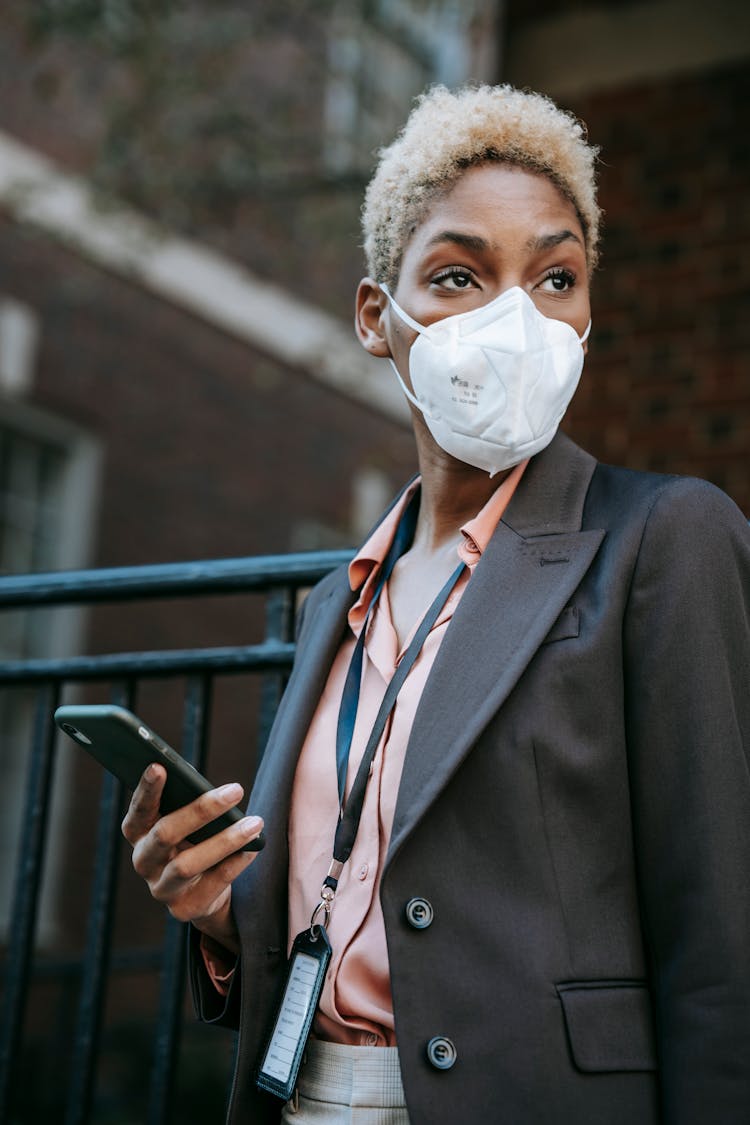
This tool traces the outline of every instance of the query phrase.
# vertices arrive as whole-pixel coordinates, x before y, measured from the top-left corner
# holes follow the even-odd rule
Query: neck
[[[477,514],[506,477],[509,469],[490,478],[487,473],[450,457],[432,443],[426,448],[419,442],[419,462],[422,479],[420,508],[414,542],[417,547],[427,551],[436,551],[457,539],[461,526]]]

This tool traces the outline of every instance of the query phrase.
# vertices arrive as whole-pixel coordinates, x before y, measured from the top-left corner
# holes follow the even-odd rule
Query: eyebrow
[[[427,248],[446,242],[460,246],[476,253],[482,253],[488,250],[490,246],[489,242],[481,236],[453,230],[444,230],[435,235],[427,242]],[[572,230],[564,229],[550,234],[531,237],[527,243],[527,249],[536,253],[541,253],[552,249],[567,241],[573,241],[584,247],[581,240]]]
[[[554,248],[567,241],[572,240],[583,246],[581,240],[575,233],[567,229],[541,236],[535,236],[529,239],[527,243],[527,248],[535,252],[543,252]]]
[[[427,242],[427,248],[443,242],[448,242],[460,246],[478,253],[486,251],[489,247],[489,242],[480,236],[449,230],[439,232]]]

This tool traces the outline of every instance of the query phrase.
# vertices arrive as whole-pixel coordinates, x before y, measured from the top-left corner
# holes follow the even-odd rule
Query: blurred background
[[[388,367],[366,357],[352,333],[353,294],[363,268],[358,220],[361,198],[379,146],[393,139],[417,94],[434,82],[505,81],[547,93],[586,121],[592,142],[601,146],[600,201],[605,211],[602,262],[593,283],[593,327],[584,377],[563,429],[605,462],[706,477],[727,491],[750,517],[750,138],[750,5],[735,0],[210,0],[4,0],[0,28],[0,574],[353,547],[415,465],[407,415]],[[7,659],[250,642],[262,633],[262,614],[244,598],[222,598],[60,611],[6,612],[0,618],[0,657]],[[95,845],[93,817],[81,812],[96,803],[100,772],[61,748],[37,938],[40,955],[79,956]],[[155,985],[147,973],[111,984],[92,1122],[145,1121],[139,1090]],[[57,1120],[76,974],[65,984],[38,981],[27,1019],[23,1082],[13,1121]],[[8,933],[13,865],[18,856],[31,698],[21,689],[0,691],[0,942]],[[256,751],[257,687],[238,676],[217,685],[212,710],[212,778],[248,780]],[[230,1042],[212,1029],[186,1030],[173,1119],[221,1120]],[[163,919],[129,871],[124,857],[117,932],[124,942],[151,942]],[[172,741],[180,740],[179,693],[173,684],[147,684],[138,707]],[[74,698],[96,700],[95,689],[78,690]]]

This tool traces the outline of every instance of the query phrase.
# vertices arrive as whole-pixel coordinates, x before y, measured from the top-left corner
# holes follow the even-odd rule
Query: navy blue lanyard
[[[339,807],[343,811],[349,757],[358,707],[366,632],[370,619],[380,595],[398,560],[412,545],[419,509],[419,491],[417,490],[400,518],[394,538],[382,566],[376,587],[365,617],[349,666],[342,694],[337,726],[336,753]]]
[[[334,841],[333,858],[340,864],[346,863],[351,853],[360,821],[371,766],[388,717],[395,705],[398,693],[421,650],[426,639],[463,571],[465,564],[461,562],[440,591],[422,620],[387,687],[348,798],[344,803],[344,796],[348,765],[358,706],[366,629],[376,602],[398,559],[411,546],[419,507],[418,492],[412,499],[402,517],[391,547],[386,558],[348,669],[338,718],[336,748],[340,817]],[[335,891],[338,879],[329,874],[324,883]]]

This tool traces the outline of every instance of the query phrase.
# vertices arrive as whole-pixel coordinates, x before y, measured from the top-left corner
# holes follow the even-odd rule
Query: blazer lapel
[[[267,844],[257,863],[252,864],[239,878],[244,892],[236,896],[234,909],[248,948],[285,949],[287,918],[286,895],[288,863],[287,823],[297,761],[311,720],[342,637],[347,613],[353,598],[344,567],[343,573],[331,579],[328,591],[320,596],[310,595],[315,601],[306,612],[312,616],[306,622],[305,637],[281,702],[249,799],[248,811],[263,816],[266,826]]]
[[[475,571],[445,635],[417,711],[405,761],[394,820],[389,857],[395,854],[412,828],[451,777],[486,725],[499,710],[586,573],[604,536],[604,530],[581,531],[583,504],[596,461],[560,434],[548,448],[531,462],[515,495]]]
[[[282,699],[256,779],[252,796],[253,811],[284,826],[283,833],[285,837],[288,806],[298,756],[342,638],[348,611],[356,595],[350,590],[344,569],[342,576],[323,599],[309,611],[311,617],[306,622],[306,640],[299,654]]]

